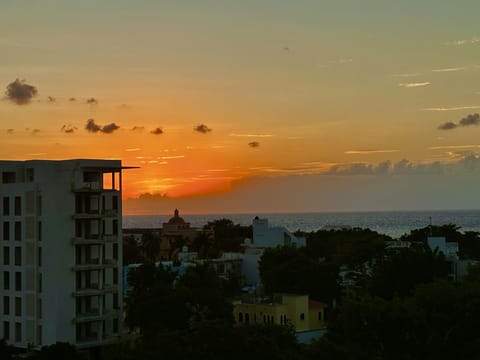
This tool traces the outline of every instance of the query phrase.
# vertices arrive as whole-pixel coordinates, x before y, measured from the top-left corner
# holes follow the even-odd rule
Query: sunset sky
[[[125,213],[164,213],[177,206],[185,213],[219,212],[338,211],[480,208],[480,115],[480,1],[408,0],[228,0],[124,1],[4,0],[0,2],[0,159],[35,159],[100,158],[122,159],[124,165],[141,167],[124,173]]]

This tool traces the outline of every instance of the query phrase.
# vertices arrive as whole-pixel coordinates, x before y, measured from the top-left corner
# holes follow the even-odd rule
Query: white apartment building
[[[0,161],[0,338],[5,338],[9,344],[23,348],[38,348],[58,342],[68,342],[80,348],[94,347],[114,342],[119,337],[122,326],[123,303],[121,274],[122,264],[122,207],[121,202],[122,180],[122,168],[120,160],[100,160],[78,159],[59,161],[32,160],[28,161]]]

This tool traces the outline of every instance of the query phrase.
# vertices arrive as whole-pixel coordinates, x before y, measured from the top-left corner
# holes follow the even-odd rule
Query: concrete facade
[[[2,281],[0,288],[0,338],[5,338],[9,344],[22,348],[38,348],[58,342],[68,342],[80,348],[86,348],[103,345],[116,341],[122,327],[123,308],[122,285],[122,238],[121,161],[79,159],[60,161],[0,161],[0,222],[2,229],[0,244],[0,270]]]

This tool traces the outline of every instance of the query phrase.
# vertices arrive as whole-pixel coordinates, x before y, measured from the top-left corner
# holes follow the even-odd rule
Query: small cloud
[[[16,79],[15,81],[7,85],[7,89],[5,92],[7,99],[13,102],[18,105],[24,105],[29,104],[33,97],[37,95],[38,92],[36,87],[28,84],[23,80]]]
[[[470,114],[463,118],[458,122],[458,124],[451,122],[447,122],[439,126],[438,129],[443,130],[449,130],[454,129],[458,127],[463,127],[475,125],[476,126],[480,125],[480,115],[477,113],[473,114]]]
[[[470,114],[460,120],[459,125],[462,126],[479,125],[480,121],[480,115],[477,113],[473,114]]]
[[[76,98],[74,97],[70,97],[69,100],[71,102],[75,102],[76,100]]]
[[[212,131],[213,130],[206,125],[204,124],[200,124],[195,127],[194,126],[194,131],[205,134]]]
[[[95,133],[100,131],[101,130],[101,126],[96,124],[94,119],[88,119],[86,124],[85,129],[89,132]]]
[[[145,127],[141,126],[135,126],[130,130],[133,131],[141,131],[145,130]]]
[[[98,104],[98,100],[96,98],[90,97],[92,98],[88,98],[86,101],[86,103],[92,105],[96,105]]]
[[[185,158],[185,156],[183,155],[179,155],[175,156],[165,156],[158,158],[164,160],[174,159],[178,159]]]
[[[139,148],[127,148],[129,149],[125,149],[125,151],[130,152],[134,152],[142,150]]]
[[[451,41],[444,44],[448,45],[454,45],[459,46],[464,45],[475,44],[479,42],[480,42],[480,37],[473,37],[469,39],[465,39],[453,41]]]
[[[422,87],[427,86],[431,84],[430,82],[416,82],[414,83],[399,83],[398,86],[407,88],[411,88]]]
[[[468,106],[450,107],[443,107],[425,108],[421,110],[428,111],[450,111],[465,110],[469,110],[480,109],[480,105],[474,105],[472,106]]]
[[[103,126],[101,130],[104,133],[108,134],[112,133],[120,128],[117,124],[113,123],[110,123],[110,124]]]
[[[49,96],[48,95],[47,100],[49,103],[53,103],[56,102],[56,98],[51,96]]]
[[[64,125],[61,127],[61,131],[68,134],[73,133],[77,130],[77,127],[70,125]]]
[[[33,129],[30,131],[32,135],[34,135],[40,132],[40,129]]]
[[[333,60],[329,61],[330,63],[335,64],[347,64],[353,62],[353,59],[351,58],[340,58]]]
[[[432,72],[453,72],[462,71],[468,69],[465,67],[452,67],[454,68],[450,68],[436,69],[432,70]]]
[[[163,130],[160,128],[159,127],[155,128],[156,129],[150,131],[150,133],[155,135],[159,135],[163,134]]]
[[[430,147],[427,149],[432,150],[441,150],[460,149],[467,149],[480,148],[480,145],[471,144],[468,144],[464,145],[452,145],[440,146]]]
[[[14,133],[14,129],[8,129],[6,130],[7,134],[13,134]]]
[[[108,134],[112,133],[120,128],[117,124],[113,123],[108,124],[104,126],[103,126],[96,124],[94,119],[88,119],[86,124],[85,129],[89,132],[95,133],[100,132],[107,134]]]
[[[438,126],[438,129],[441,130],[451,130],[456,128],[457,126],[458,125],[452,122],[446,122]]]
[[[289,52],[290,50],[290,48],[288,47],[283,47],[283,51]]]
[[[250,142],[249,141],[248,146],[252,148],[256,148],[260,147],[260,143],[256,141],[252,141],[254,142]]]

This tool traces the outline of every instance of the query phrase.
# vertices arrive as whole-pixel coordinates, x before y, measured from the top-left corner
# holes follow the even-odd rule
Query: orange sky
[[[318,174],[352,176],[347,189],[363,183],[357,176],[402,175],[402,159],[408,159],[410,175],[417,175],[436,162],[448,174],[465,159],[477,158],[480,121],[474,116],[480,109],[480,64],[478,48],[480,41],[476,16],[480,11],[480,2],[465,0],[458,2],[433,0],[396,2],[354,1],[265,0],[256,2],[214,1],[151,2],[146,0],[97,3],[92,0],[71,4],[58,0],[41,2],[7,1],[0,3],[0,85],[5,96],[0,100],[0,159],[121,158],[124,165],[141,167],[124,173],[125,198],[136,198],[145,193],[174,197],[237,192],[244,186],[257,190],[255,178],[291,184],[290,189],[302,198],[307,177],[314,185]],[[329,178],[329,191],[346,191]],[[308,191],[325,191],[321,185]],[[287,212],[290,205],[286,202],[281,208]],[[303,203],[308,208],[308,196]]]

